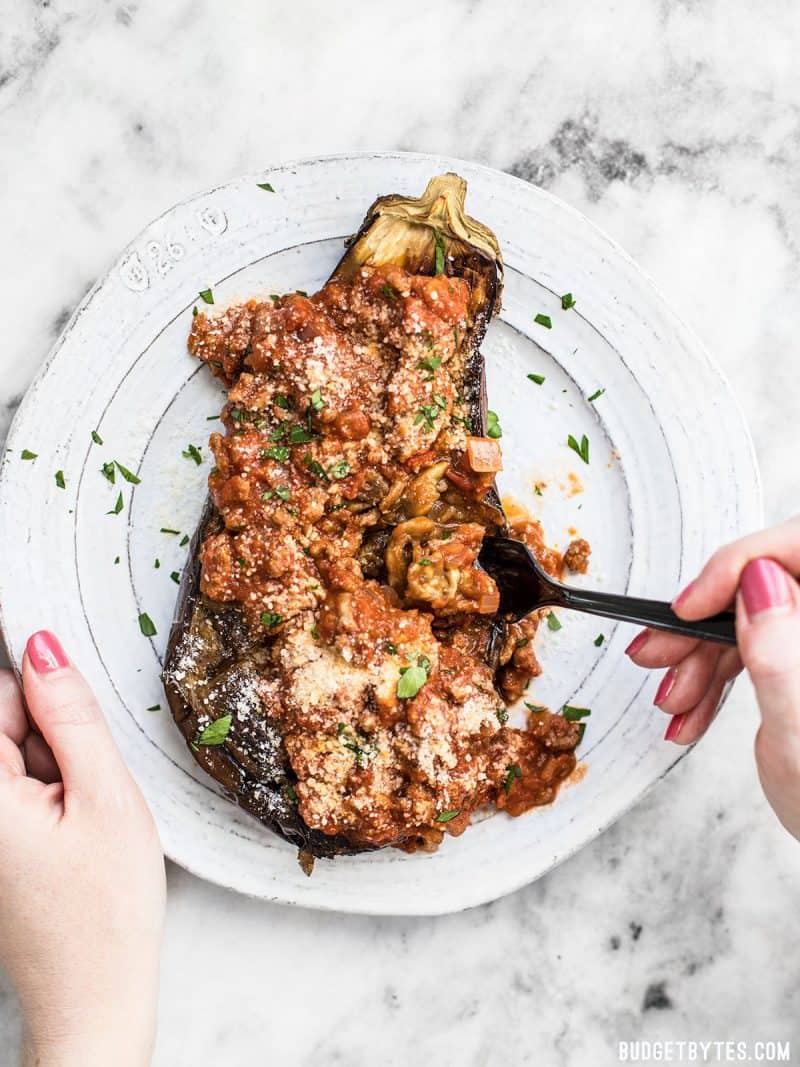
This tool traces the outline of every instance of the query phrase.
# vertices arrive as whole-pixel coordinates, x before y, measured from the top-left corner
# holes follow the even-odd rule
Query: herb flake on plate
[[[535,323],[548,329],[552,329],[552,321],[550,316],[542,313],[538,313],[534,318]]]
[[[147,637],[151,637],[157,635],[157,630],[154,624],[146,612],[143,612],[139,614],[138,620],[141,633]]]
[[[500,425],[498,415],[494,412],[488,409],[487,413],[486,424],[486,433],[489,438],[498,439],[502,437],[503,433]]]
[[[567,444],[582,460],[585,464],[589,465],[589,440],[584,433],[579,444],[574,436],[570,434],[567,439]]]

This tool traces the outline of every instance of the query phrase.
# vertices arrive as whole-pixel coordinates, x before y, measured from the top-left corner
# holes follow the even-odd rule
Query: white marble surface
[[[651,0],[533,5],[522,0],[388,4],[172,1],[7,0],[0,4],[0,266],[3,302],[0,410],[3,431],[35,370],[81,295],[146,221],[189,193],[280,160],[367,147],[436,151],[489,163],[544,185],[588,214],[639,259],[727,371],[751,425],[762,465],[768,518],[776,521],[796,508],[799,378],[796,369],[800,259],[800,18],[794,0]],[[172,868],[156,1065],[280,1064],[614,1064],[618,1039],[791,1039],[800,1060],[798,968],[800,849],[775,823],[760,793],[751,754],[757,711],[745,682],[705,740],[649,798],[595,843],[534,886],[474,912],[429,921],[381,920],[307,913],[236,898]],[[0,1060],[10,1063],[20,1030],[14,998],[0,978]]]

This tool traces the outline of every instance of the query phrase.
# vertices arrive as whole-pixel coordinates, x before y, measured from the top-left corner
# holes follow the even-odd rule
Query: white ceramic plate
[[[197,291],[212,286],[217,306],[256,294],[321,286],[375,196],[392,192],[419,195],[432,174],[455,169],[469,181],[468,211],[496,231],[507,265],[503,315],[491,326],[484,345],[491,407],[500,414],[506,467],[500,486],[543,521],[550,543],[565,546],[574,527],[594,545],[588,585],[669,598],[717,545],[757,525],[761,516],[758,475],[746,426],[720,371],[631,260],[581,215],[541,190],[499,172],[438,156],[363,154],[291,164],[231,182],[170,209],[139,236],[78,308],[25,398],[12,427],[0,473],[0,597],[3,633],[17,665],[30,631],[52,627],[95,686],[124,755],[155,814],[168,856],[205,879],[251,894],[286,903],[364,913],[429,914],[453,911],[498,897],[536,878],[606,828],[677,761],[681,750],[661,742],[665,719],[650,708],[654,679],[635,669],[623,654],[631,628],[564,613],[560,632],[542,630],[537,646],[545,670],[527,699],[556,708],[566,702],[593,709],[580,753],[586,770],[581,780],[564,788],[555,805],[515,818],[487,817],[433,855],[384,852],[318,863],[311,879],[300,872],[294,850],[226,800],[195,764],[169,714],[158,676],[178,589],[169,574],[184,565],[186,547],[164,527],[191,534],[201,510],[209,465],[206,440],[222,401],[221,391],[185,351]],[[102,462],[117,459],[142,479],[136,487],[118,477],[114,487],[99,473]],[[567,435],[591,441],[588,467],[566,445]],[[156,622],[157,637],[142,637],[137,620],[143,610]],[[181,455],[189,443],[202,447],[202,467]],[[570,290],[577,308],[563,312],[559,296]],[[538,311],[552,316],[551,331],[533,323]],[[108,515],[122,490],[124,511]],[[57,470],[64,470],[66,490],[55,484]],[[541,386],[528,379],[530,372],[546,376]],[[532,492],[535,481],[547,483],[540,497]],[[39,455],[23,461],[23,448]]]

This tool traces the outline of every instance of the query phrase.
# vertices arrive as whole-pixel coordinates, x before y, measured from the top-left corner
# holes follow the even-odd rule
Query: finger
[[[629,645],[625,651],[638,666],[646,668],[659,668],[677,664],[699,646],[700,642],[696,639],[658,631],[647,629],[640,632]]]
[[[696,706],[705,696],[714,678],[723,650],[721,646],[703,642],[677,665],[670,668],[662,679],[654,699],[654,704],[667,714],[676,715],[685,713]]]
[[[60,771],[52,752],[42,737],[36,731],[31,731],[23,743],[22,750],[28,775],[44,783],[52,783],[61,781]]]
[[[773,558],[795,575],[800,573],[800,517],[796,517],[771,529],[754,533],[720,549],[709,559],[697,578],[686,587],[672,603],[674,610],[684,619],[700,619],[724,610],[733,604],[742,572],[749,562],[759,558]]]
[[[683,713],[673,716],[664,735],[664,739],[682,745],[687,745],[693,743],[706,732],[717,713],[726,682],[719,674],[715,674],[702,698],[694,707]]]
[[[58,639],[48,631],[40,631],[29,637],[22,667],[23,687],[32,718],[53,753],[64,784],[66,804],[72,793],[100,797],[109,786],[116,790],[115,781],[125,773],[120,757],[93,693],[81,675],[69,661]]]
[[[0,673],[0,733],[4,734],[10,738],[15,745],[20,746],[29,730],[29,725],[22,698],[22,694],[12,670],[2,669]]]
[[[10,777],[25,776],[25,765],[21,751],[11,738],[4,734],[0,734],[0,779]]]
[[[771,559],[758,559],[747,566],[742,575],[740,594],[737,603],[737,637],[740,654],[754,684],[764,726],[768,729],[777,731],[785,738],[787,745],[800,744],[800,590],[797,583],[780,564]]]

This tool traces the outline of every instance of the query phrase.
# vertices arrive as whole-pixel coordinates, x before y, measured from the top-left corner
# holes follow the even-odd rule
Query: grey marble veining
[[[800,388],[796,360],[800,263],[800,14],[792,0],[618,0],[614,3],[541,5],[483,0],[396,4],[243,2],[225,7],[202,0],[103,2],[89,0],[8,1],[0,21],[0,255],[3,307],[0,431],[4,431],[33,373],[81,296],[143,225],[168,206],[199,189],[282,160],[366,147],[434,151],[485,162],[542,185],[579,208],[611,234],[643,265],[725,368],[752,428],[762,468],[768,518],[774,522],[796,510],[800,482],[795,459]],[[742,683],[705,740],[648,798],[607,833],[549,876],[506,899],[461,915],[421,921],[343,917],[270,906],[224,893],[172,867],[157,1065],[282,1063],[295,1065],[614,1063],[619,1039],[792,1039],[800,1057],[798,972],[800,848],[776,825],[759,790],[751,753],[757,715],[749,686]],[[0,1047],[10,1051],[20,1039],[14,998],[0,981]]]

